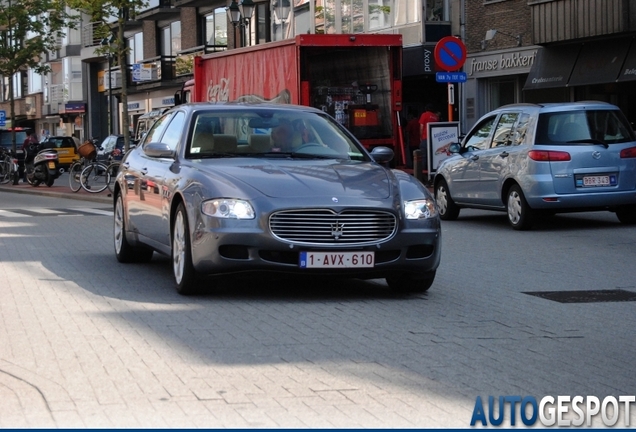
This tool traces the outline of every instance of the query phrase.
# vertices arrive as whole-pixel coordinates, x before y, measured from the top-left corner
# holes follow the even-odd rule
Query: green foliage
[[[0,0],[0,75],[11,76],[19,71],[31,68],[42,74],[47,73],[50,69],[45,65],[40,64],[40,58],[43,53],[56,50],[58,39],[64,35],[65,28],[74,26],[73,17],[65,12],[65,2],[56,0]]]

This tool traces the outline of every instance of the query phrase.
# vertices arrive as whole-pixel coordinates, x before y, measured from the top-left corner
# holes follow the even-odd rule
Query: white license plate
[[[374,252],[300,252],[300,268],[370,268],[374,267]]]
[[[610,181],[610,177],[605,175],[606,176],[584,176],[583,179],[583,185],[587,187],[594,186],[608,186],[611,184]]]

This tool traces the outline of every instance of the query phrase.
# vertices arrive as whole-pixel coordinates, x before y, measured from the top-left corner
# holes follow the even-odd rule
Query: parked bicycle
[[[92,193],[98,193],[104,191],[109,185],[111,176],[107,165],[96,160],[97,150],[93,140],[89,140],[77,149],[81,159],[73,164],[69,170],[69,178],[71,190],[77,192],[80,187],[86,191]]]
[[[17,158],[12,155],[10,151],[8,151],[2,147],[0,147],[0,184],[5,184],[14,179],[14,184],[17,184],[19,179],[19,169],[18,162]]]

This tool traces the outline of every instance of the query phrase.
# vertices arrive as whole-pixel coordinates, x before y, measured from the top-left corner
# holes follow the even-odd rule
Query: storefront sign
[[[442,161],[451,156],[449,149],[450,144],[459,142],[460,128],[459,122],[436,122],[427,124],[429,141],[428,155],[429,167],[428,165],[429,176],[436,171]]]
[[[468,59],[464,65],[464,69],[470,78],[477,78],[490,76],[525,73],[529,72],[535,60],[537,53],[537,49],[507,52],[480,56],[475,56]]]

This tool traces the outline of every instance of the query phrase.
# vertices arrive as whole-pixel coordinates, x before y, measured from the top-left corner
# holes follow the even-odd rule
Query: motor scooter
[[[25,158],[25,169],[27,182],[33,186],[36,187],[43,183],[50,187],[54,184],[55,179],[59,177],[61,173],[59,167],[59,159],[56,151],[49,149],[41,149],[41,145],[31,144],[27,150],[27,154]]]

